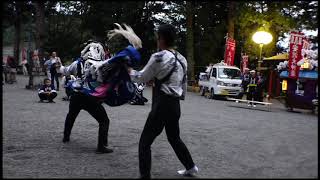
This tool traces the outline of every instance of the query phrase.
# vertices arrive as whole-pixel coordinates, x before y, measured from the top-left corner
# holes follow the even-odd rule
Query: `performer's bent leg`
[[[95,102],[93,106],[92,104],[89,106],[87,106],[86,110],[97,120],[99,124],[98,141],[97,149],[102,149],[107,146],[108,146],[108,137],[109,123],[110,121],[106,112],[102,104],[98,102]]]
[[[75,95],[71,97],[69,107],[69,111],[68,113],[65,121],[64,134],[63,142],[65,142],[69,141],[69,139],[73,125],[75,121],[75,120],[79,113],[82,108],[81,105],[83,103],[79,103],[82,101],[82,97],[78,95]]]
[[[148,117],[142,133],[139,142],[139,164],[140,174],[141,178],[150,178],[151,176],[150,172],[151,170],[151,146],[154,140],[162,131],[164,127],[164,123],[163,120],[157,117],[161,114],[156,112],[157,108],[158,107],[154,106],[153,107]]]
[[[175,153],[180,161],[184,166],[185,167],[187,171],[188,170],[194,167],[195,165],[188,149],[180,137],[179,121],[180,115],[180,105],[179,100],[175,100],[170,103],[170,110],[168,110],[167,118],[165,118],[165,128],[168,140],[173,149],[174,149]]]

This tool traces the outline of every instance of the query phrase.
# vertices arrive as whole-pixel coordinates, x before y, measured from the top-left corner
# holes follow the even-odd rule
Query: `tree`
[[[22,10],[23,2],[19,1],[15,2],[13,2],[15,5],[14,23],[15,34],[14,47],[14,56],[15,64],[18,64],[20,57],[20,51],[21,33],[21,18],[22,20],[21,14]]]
[[[192,1],[187,1],[186,8],[187,26],[187,37],[186,35],[187,52],[188,68],[189,76],[193,82],[195,80],[194,73],[194,63],[195,65],[194,58],[194,33],[193,29],[194,25],[194,2]]]
[[[236,2],[234,1],[228,1],[228,36],[233,39],[234,39],[234,15]]]
[[[39,51],[39,59],[42,60],[43,58],[43,52],[44,46],[43,48],[45,37],[45,2],[43,1],[35,1],[34,4],[36,12],[36,17],[35,15],[36,21],[36,37],[35,35],[36,41],[36,49],[40,50]]]
[[[307,27],[316,29],[315,23],[313,23],[317,21],[307,21],[307,19],[313,19],[317,18],[317,2],[295,1],[286,1],[276,2],[262,1],[256,2],[248,1],[246,2],[238,2],[237,9],[235,29],[237,29],[237,37],[236,38],[237,42],[241,42],[241,46],[243,49],[243,51],[251,56],[250,61],[254,59],[259,56],[259,46],[252,41],[252,36],[255,32],[259,30],[263,30],[267,31],[271,33],[273,37],[273,41],[269,44],[264,46],[262,57],[274,55],[278,50],[276,44],[279,38],[283,37],[285,33],[287,33],[294,29],[299,30],[305,29]]]

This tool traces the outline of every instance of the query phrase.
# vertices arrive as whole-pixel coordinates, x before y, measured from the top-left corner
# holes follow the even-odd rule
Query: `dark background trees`
[[[156,41],[153,33],[160,23],[169,23],[177,27],[178,33],[178,50],[189,60],[189,79],[193,79],[199,71],[203,71],[206,65],[211,62],[216,63],[223,59],[224,53],[225,37],[227,33],[235,38],[237,44],[235,64],[239,66],[241,53],[245,53],[249,55],[251,63],[255,63],[255,57],[258,57],[259,47],[251,39],[253,33],[260,29],[268,30],[273,36],[274,40],[264,47],[262,56],[271,56],[286,49],[277,45],[278,40],[284,37],[284,35],[292,30],[317,30],[318,1],[311,1],[212,1],[123,1],[4,1],[3,6],[3,44],[15,46],[15,56],[18,60],[19,45],[22,39],[28,39],[29,31],[32,35],[32,39],[41,53],[56,51],[64,63],[69,63],[74,58],[78,57],[82,48],[82,44],[89,39],[106,40],[107,31],[114,28],[113,22],[125,23],[131,26],[142,40],[143,44],[141,51],[143,59],[142,65],[146,63],[150,55],[156,51]],[[312,41],[316,43],[317,37],[310,37]]]

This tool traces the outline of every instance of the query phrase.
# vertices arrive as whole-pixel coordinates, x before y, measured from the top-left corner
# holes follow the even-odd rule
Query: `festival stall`
[[[286,96],[286,106],[291,112],[295,108],[315,110],[316,106],[314,103],[318,96],[318,71],[317,51],[307,50],[302,49],[302,53],[303,58],[296,63],[297,67],[297,74],[296,78],[290,77],[290,69],[288,65],[288,61],[282,62],[276,67],[280,73],[280,77],[282,81],[282,90]]]
[[[277,71],[276,66],[281,62],[286,61],[289,59],[289,55],[288,53],[284,53],[282,54],[278,54],[274,56],[270,57],[264,58],[262,64],[263,67],[267,67],[267,69],[265,72],[265,74],[269,75],[266,77],[267,86],[268,94],[270,97],[271,98],[280,97],[281,91],[280,93],[281,88],[279,73],[277,73]]]

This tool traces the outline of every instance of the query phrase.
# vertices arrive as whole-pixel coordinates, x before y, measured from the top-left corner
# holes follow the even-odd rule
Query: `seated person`
[[[54,87],[51,83],[51,80],[47,78],[45,78],[43,83],[44,83],[40,88],[38,91],[38,93],[40,100],[39,102],[43,102],[44,100],[48,100],[48,102],[54,103],[53,99],[57,96],[57,93]]]
[[[144,85],[145,87],[144,83],[134,83],[136,87],[135,95],[134,96],[130,102],[131,105],[144,105],[147,101],[148,103],[148,99],[146,99],[143,95]]]

